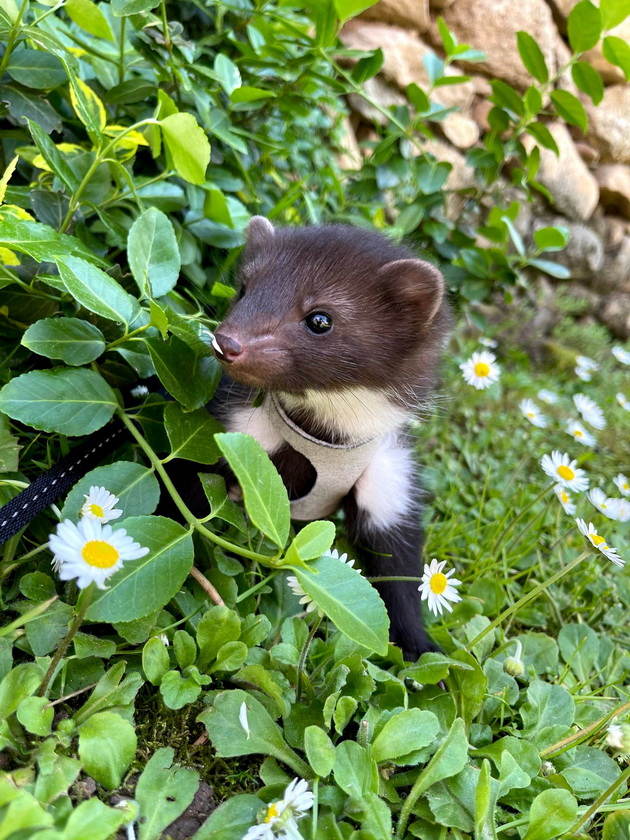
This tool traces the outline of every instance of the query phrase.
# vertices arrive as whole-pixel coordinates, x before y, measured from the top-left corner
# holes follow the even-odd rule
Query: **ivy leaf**
[[[520,56],[526,69],[535,79],[541,83],[546,83],[549,77],[548,70],[543,53],[535,39],[527,31],[517,31],[517,43]]]
[[[127,563],[108,580],[108,590],[96,590],[86,616],[88,620],[112,622],[129,621],[140,618],[166,605],[179,590],[190,571],[193,561],[193,544],[190,532],[180,525],[167,518],[159,516],[130,517],[125,522],[125,530],[136,541],[150,549],[149,553],[143,557]]]
[[[88,369],[57,368],[45,371],[31,371],[13,379],[0,390],[0,410],[10,417],[47,432],[57,432],[70,436],[88,435],[105,425],[111,418],[118,405],[114,392],[100,375]]]
[[[22,337],[21,343],[32,351],[48,358],[60,359],[67,364],[79,366],[90,362],[96,359],[105,351],[105,340],[102,333],[98,328],[86,321],[75,318],[50,318],[38,321],[31,325]]]
[[[215,441],[235,474],[243,491],[245,507],[254,525],[274,542],[278,547],[283,548],[288,537],[290,525],[290,507],[286,489],[277,471],[262,446],[251,436],[241,433],[223,433],[215,435]]]
[[[135,220],[128,234],[127,246],[129,265],[143,297],[162,297],[174,288],[177,282],[181,265],[181,258],[173,226],[168,217],[155,207],[150,207]]]

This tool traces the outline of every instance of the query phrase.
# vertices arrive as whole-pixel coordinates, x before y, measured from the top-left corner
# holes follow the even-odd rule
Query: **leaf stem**
[[[537,597],[544,590],[571,571],[581,562],[593,552],[587,549],[575,559],[548,579],[537,586],[504,611],[469,643],[464,648],[468,653],[477,644],[489,633],[503,621],[530,601]]]
[[[300,702],[302,696],[303,686],[303,675],[307,656],[313,639],[323,619],[323,615],[319,615],[312,625],[301,652],[297,670],[296,702]]]
[[[46,692],[49,684],[55,673],[58,665],[83,621],[91,601],[95,585],[93,581],[80,595],[78,604],[79,608],[74,621],[70,628],[69,632],[60,644],[55,655],[50,664],[43,681],[36,695],[41,697],[46,696]]]

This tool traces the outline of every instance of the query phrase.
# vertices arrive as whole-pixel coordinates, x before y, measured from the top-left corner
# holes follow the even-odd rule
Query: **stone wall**
[[[463,71],[472,76],[470,83],[437,88],[432,99],[457,111],[435,126],[436,140],[427,141],[426,149],[454,166],[446,187],[452,190],[464,189],[474,184],[474,173],[465,160],[466,150],[474,146],[487,126],[489,79],[500,78],[522,91],[532,82],[518,55],[516,33],[525,29],[536,38],[551,74],[564,65],[570,55],[565,39],[567,16],[578,0],[382,0],[345,26],[340,37],[348,48],[371,50],[381,47],[385,59],[380,75],[366,83],[366,92],[383,106],[405,103],[404,88],[413,81],[423,88],[429,87],[422,59],[429,49],[441,54],[436,18],[440,14],[460,42],[484,51],[488,59],[482,63],[454,65],[453,74]],[[542,148],[538,179],[552,195],[553,204],[542,200],[534,212],[524,212],[519,220],[520,232],[527,237],[534,227],[560,223],[572,232],[567,250],[552,256],[572,271],[571,287],[590,301],[590,314],[622,339],[630,338],[630,89],[620,69],[606,62],[599,45],[585,56],[601,74],[606,86],[604,100],[596,107],[576,89],[569,75],[561,77],[557,85],[579,96],[588,112],[590,125],[585,138],[578,129],[554,121],[548,125],[560,150],[560,157]],[[354,117],[348,121],[348,149],[358,155],[356,137],[369,136],[374,123],[384,122],[384,116],[358,96],[349,97]],[[630,41],[630,18],[609,33]],[[456,212],[462,202],[453,202],[449,212]]]

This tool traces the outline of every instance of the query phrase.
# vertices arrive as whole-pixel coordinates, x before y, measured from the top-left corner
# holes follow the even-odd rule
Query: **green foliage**
[[[194,837],[240,840],[297,774],[317,789],[317,812],[304,817],[299,830],[313,839],[459,836],[494,837],[499,830],[533,840],[576,833],[587,808],[611,800],[587,830],[613,840],[628,828],[624,811],[615,812],[621,770],[604,751],[605,725],[626,712],[628,588],[622,577],[582,568],[497,623],[498,616],[575,559],[583,544],[541,493],[537,459],[552,448],[569,449],[564,431],[523,430],[515,401],[548,382],[514,349],[506,360],[506,379],[483,395],[465,391],[452,364],[446,375],[452,401],[429,427],[431,502],[427,552],[457,565],[464,598],[433,630],[445,649],[408,664],[388,642],[388,616],[376,591],[361,573],[330,554],[336,523],[316,522],[292,531],[287,493],[266,452],[247,435],[225,434],[204,409],[221,375],[209,341],[233,294],[231,277],[249,218],[258,212],[284,225],[333,221],[376,227],[448,264],[448,283],[459,306],[526,283],[530,267],[564,279],[569,271],[545,256],[567,247],[568,231],[560,226],[539,229],[530,243],[518,234],[519,203],[546,191],[537,180],[541,148],[559,151],[546,123],[550,116],[587,130],[584,105],[555,83],[565,71],[596,105],[603,97],[602,79],[582,55],[603,37],[603,54],[630,78],[630,51],[624,40],[605,34],[630,12],[627,2],[577,3],[569,16],[570,58],[553,76],[534,37],[518,32],[518,51],[533,81],[525,92],[493,79],[488,131],[466,158],[476,182],[460,192],[461,213],[449,211],[451,165],[427,155],[422,142],[451,111],[433,101],[437,88],[467,81],[456,62],[484,60],[437,20],[444,53],[426,56],[427,88],[408,85],[408,105],[385,108],[360,170],[340,169],[345,101],[381,70],[382,50],[362,56],[339,47],[338,26],[370,6],[371,0],[314,0],[305,4],[69,0],[60,5],[0,1],[0,108],[9,128],[1,140],[5,173],[0,182],[0,501],[67,452],[67,437],[97,432],[116,414],[129,427],[130,439],[116,462],[98,467],[76,484],[62,504],[61,517],[76,522],[90,486],[106,486],[123,515],[112,523],[149,550],[91,593],[58,582],[46,544],[56,520],[49,510],[6,546],[0,566],[6,622],[0,630],[0,744],[7,757],[0,783],[1,836],[67,840],[105,840],[137,819],[139,840],[157,838],[191,803],[201,779],[235,794],[217,808]],[[564,360],[552,374],[572,410],[565,358],[586,352],[607,364],[599,393],[611,417],[623,378],[605,359],[610,342],[603,328],[562,319],[548,348]],[[172,491],[164,465],[175,458],[211,465],[225,456],[243,488],[243,507],[229,498],[222,477],[201,474],[210,512],[199,520]],[[628,463],[627,441],[611,429],[580,460],[603,482]],[[291,572],[318,609],[305,614],[285,584]],[[155,375],[169,394],[128,395],[130,385]],[[178,507],[182,522],[154,515],[160,496]],[[134,787],[123,808],[109,808],[107,791]],[[522,645],[522,675],[508,673],[516,641]],[[87,776],[98,784],[96,797],[80,801]],[[582,304],[564,297],[558,311],[575,315]],[[627,536],[619,524],[610,541],[627,551]],[[159,739],[143,739],[151,723]]]

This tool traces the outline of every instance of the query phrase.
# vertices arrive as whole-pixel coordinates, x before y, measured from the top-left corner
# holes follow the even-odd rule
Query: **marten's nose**
[[[222,361],[228,362],[232,362],[243,353],[243,347],[236,339],[229,335],[219,333],[215,333],[212,341],[212,345],[220,357]]]

